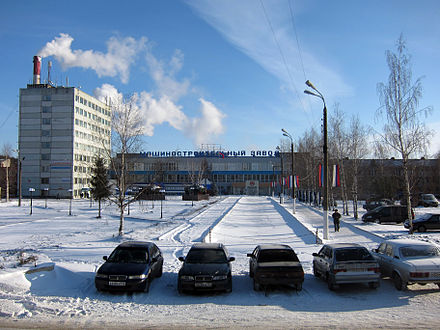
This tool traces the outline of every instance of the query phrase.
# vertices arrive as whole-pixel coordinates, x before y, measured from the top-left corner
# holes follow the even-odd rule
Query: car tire
[[[249,275],[252,279],[254,276],[254,274],[251,267],[250,267],[249,271]]]
[[[144,292],[148,293],[149,292],[150,284],[151,280],[149,275],[148,278],[146,280],[144,291]]]
[[[379,282],[369,282],[368,285],[369,283],[369,288],[373,289],[377,289],[379,286]]]
[[[260,291],[261,289],[261,285],[254,279],[253,283],[253,287],[254,291]]]
[[[329,290],[333,291],[334,289],[335,291],[335,285],[333,281],[329,275],[327,273],[327,283]]]
[[[157,278],[158,276],[158,278],[162,276],[163,272],[163,265],[161,265],[156,276]]]
[[[179,294],[182,294],[183,292],[181,285],[181,283],[182,282],[178,281],[177,290]]]
[[[302,289],[302,283],[296,284],[296,288],[295,286],[296,291],[301,291]]]
[[[395,286],[397,290],[402,291],[406,289],[407,287],[406,283],[403,281],[401,277],[397,273],[393,273],[393,274],[392,278]]]
[[[420,232],[426,232],[426,227],[422,225],[420,226],[416,229]]]
[[[315,264],[314,262],[313,265],[313,274],[315,277],[319,277],[319,273]]]

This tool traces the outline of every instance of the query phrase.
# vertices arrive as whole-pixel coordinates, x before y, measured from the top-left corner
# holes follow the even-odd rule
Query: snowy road
[[[176,200],[166,201],[163,220],[159,217],[159,206],[133,205],[131,216],[126,219],[127,239],[153,240],[162,249],[165,260],[163,277],[154,280],[148,294],[121,295],[98,293],[94,287],[94,270],[102,261],[102,256],[107,254],[121,241],[114,235],[117,229],[117,211],[108,206],[100,220],[95,219],[97,209],[90,209],[85,201],[75,201],[75,217],[62,216],[67,205],[52,205],[46,210],[39,208],[31,219],[22,209],[12,205],[0,205],[0,255],[4,269],[0,271],[0,327],[20,327],[143,328],[147,327],[170,328],[370,328],[439,328],[440,321],[436,315],[440,305],[440,292],[435,285],[415,286],[404,292],[397,292],[389,280],[381,280],[381,287],[375,290],[357,285],[343,287],[335,292],[329,291],[323,281],[312,276],[312,253],[318,251],[321,245],[315,243],[315,230],[322,232],[322,212],[300,203],[294,217],[291,212],[291,206],[287,203],[282,206],[275,200],[265,197],[231,197],[223,197],[214,203],[199,203],[195,206]],[[233,292],[228,294],[178,295],[176,288],[178,270],[181,264],[176,258],[184,254],[193,242],[204,240],[221,241],[237,259],[233,263]],[[290,244],[297,251],[306,273],[302,292],[276,290],[266,293],[253,291],[251,280],[248,275],[248,259],[245,254],[258,244],[271,242]],[[363,224],[349,217],[344,216],[341,231],[335,234],[330,226],[330,242],[358,242],[369,247],[376,246],[384,235],[407,235],[401,226],[389,225]],[[22,267],[13,268],[14,251],[29,249],[41,258],[56,264],[53,271],[25,275]],[[440,234],[431,234],[422,238],[437,240]]]

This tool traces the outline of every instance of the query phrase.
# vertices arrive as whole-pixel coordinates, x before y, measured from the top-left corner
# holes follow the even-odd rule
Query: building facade
[[[66,197],[77,197],[81,196],[81,191],[89,187],[92,169],[95,156],[99,155],[105,158],[109,155],[111,143],[111,111],[109,106],[75,87],[55,87],[50,84],[40,84],[38,80],[24,88],[20,89],[19,112],[19,131],[18,135],[19,157],[21,164],[21,183],[23,196],[29,196],[31,190],[33,196]]]

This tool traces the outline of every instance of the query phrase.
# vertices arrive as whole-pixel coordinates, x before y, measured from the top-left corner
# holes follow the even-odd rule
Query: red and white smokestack
[[[34,68],[33,69],[33,84],[40,84],[41,65],[41,57],[39,56],[34,56],[33,59]]]

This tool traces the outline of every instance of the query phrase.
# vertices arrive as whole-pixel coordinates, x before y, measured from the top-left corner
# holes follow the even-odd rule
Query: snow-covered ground
[[[322,236],[322,211],[300,203],[293,216],[291,200],[282,205],[276,200],[265,197],[228,196],[192,204],[173,197],[163,203],[163,218],[160,218],[161,205],[158,201],[132,204],[125,222],[125,234],[122,239],[117,236],[119,222],[118,213],[113,205],[105,205],[102,218],[97,220],[97,205],[85,200],[74,200],[70,217],[68,200],[49,200],[47,209],[44,200],[34,200],[33,214],[29,215],[29,201],[25,200],[21,208],[16,201],[0,204],[0,327],[23,328],[74,328],[305,328],[439,328],[440,322],[437,314],[440,307],[440,291],[436,285],[410,286],[409,290],[401,292],[396,290],[389,279],[383,279],[378,290],[361,285],[346,285],[335,291],[329,291],[326,284],[312,275],[312,253],[318,251],[321,245],[316,244],[316,229]],[[165,259],[163,277],[153,280],[149,293],[121,294],[98,293],[94,286],[94,273],[99,265],[103,263],[102,256],[107,255],[121,242],[127,240],[153,241],[161,248]],[[177,258],[185,254],[193,242],[204,241],[223,242],[236,259],[233,263],[233,291],[229,294],[178,295],[177,290],[177,273],[181,265]],[[246,256],[257,244],[270,242],[289,244],[297,252],[306,273],[302,292],[275,290],[265,292],[254,292],[248,273],[248,260]],[[331,224],[329,240],[333,242],[357,242],[372,249],[385,237],[410,236],[401,225],[365,224],[351,216],[343,216],[341,232],[335,233]],[[440,232],[413,236],[438,243],[440,239]],[[426,212],[432,209],[418,208],[416,212]]]

